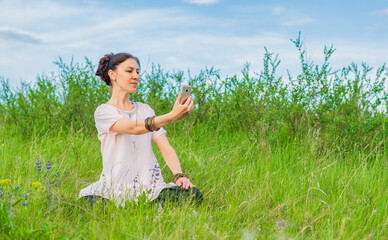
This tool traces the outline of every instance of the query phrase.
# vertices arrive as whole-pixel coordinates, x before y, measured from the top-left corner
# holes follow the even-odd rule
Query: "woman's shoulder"
[[[135,103],[137,106],[139,111],[145,113],[153,115],[154,114],[154,110],[151,108],[149,104],[140,102],[135,102]]]
[[[151,108],[150,107],[147,103],[139,102],[134,102],[140,110],[140,108],[145,109]]]
[[[105,103],[102,104],[99,104],[101,105],[97,106],[96,111],[98,110],[109,109],[114,109],[113,106]]]
[[[98,106],[97,107],[95,110],[95,115],[96,113],[107,112],[118,112],[118,110],[113,106],[109,104],[103,103],[105,104],[102,104]]]

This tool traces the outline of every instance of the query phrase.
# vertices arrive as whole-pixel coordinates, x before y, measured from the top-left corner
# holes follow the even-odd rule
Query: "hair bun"
[[[98,68],[96,72],[96,75],[101,77],[101,78],[106,84],[110,86],[111,84],[110,78],[108,74],[109,64],[109,63],[113,56],[112,54],[106,54],[105,56],[100,59]]]

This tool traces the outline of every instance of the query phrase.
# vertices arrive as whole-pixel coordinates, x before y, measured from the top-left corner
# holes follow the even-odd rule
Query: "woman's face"
[[[116,70],[112,71],[112,74],[110,75],[112,83],[113,88],[118,88],[125,92],[132,93],[136,92],[137,87],[140,79],[139,76],[139,68],[136,60],[131,58],[129,58],[123,62],[118,65],[117,64]]]

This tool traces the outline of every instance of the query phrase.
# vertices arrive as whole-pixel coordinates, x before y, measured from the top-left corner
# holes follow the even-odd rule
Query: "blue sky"
[[[252,71],[261,72],[264,47],[278,54],[282,61],[279,68],[279,73],[284,75],[287,68],[292,73],[297,73],[300,68],[297,51],[289,39],[296,38],[300,30],[310,59],[318,63],[322,62],[324,45],[333,45],[337,49],[332,58],[332,63],[335,68],[346,66],[353,62],[359,63],[364,62],[376,67],[388,62],[388,1],[330,1],[242,1],[220,0],[108,1],[74,0],[60,1],[38,0],[33,1],[19,0],[0,0],[0,76],[7,78],[14,84],[22,80],[32,83],[38,74],[56,72],[57,68],[52,62],[57,61],[60,55],[67,63],[73,57],[76,62],[84,62],[85,55],[96,64],[105,53],[129,52],[139,57],[142,64],[142,69],[147,71],[152,63],[160,64],[167,71],[190,69],[192,74],[197,74],[202,69],[213,66],[221,71],[222,76],[237,74],[241,72],[245,62],[250,62]]]

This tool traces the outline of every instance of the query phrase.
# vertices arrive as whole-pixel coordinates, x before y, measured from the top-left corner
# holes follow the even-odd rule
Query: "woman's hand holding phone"
[[[176,121],[189,115],[192,111],[194,107],[194,103],[191,96],[186,97],[181,103],[182,97],[182,93],[180,92],[178,96],[171,112],[174,120]]]

